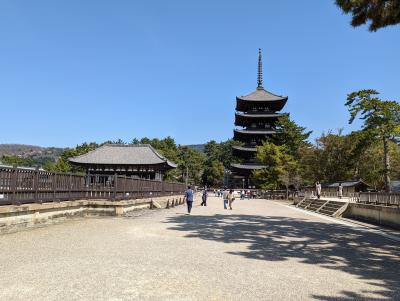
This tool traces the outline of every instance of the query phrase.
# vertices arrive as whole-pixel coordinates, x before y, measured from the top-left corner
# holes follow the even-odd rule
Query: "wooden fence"
[[[100,199],[115,200],[154,197],[184,193],[185,185],[181,183],[164,182],[152,180],[148,180],[114,175],[80,175],[60,173],[54,173],[41,170],[0,166],[0,205],[13,204],[36,203],[83,199]]]
[[[395,206],[400,207],[400,193],[394,193],[374,192],[362,192],[360,194],[358,202],[361,203],[380,205],[389,206]]]
[[[287,196],[287,192],[284,190],[272,190],[270,191],[264,191],[261,195],[262,198],[267,199],[274,200],[281,199],[285,199],[288,197],[292,197],[293,199],[293,192],[291,191],[290,190]]]

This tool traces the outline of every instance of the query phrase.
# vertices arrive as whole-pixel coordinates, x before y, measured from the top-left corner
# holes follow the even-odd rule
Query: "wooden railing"
[[[282,190],[274,190],[272,191],[266,191],[262,193],[262,198],[267,199],[273,200],[282,199],[286,199],[287,197],[286,191]],[[288,196],[291,197],[293,196],[293,193],[290,191]]]
[[[0,205],[13,204],[36,203],[84,199],[102,199],[115,200],[141,198],[161,196],[184,193],[185,185],[181,183],[164,182],[113,175],[81,175],[61,173],[54,173],[41,170],[0,166]]]
[[[360,193],[358,192],[350,192],[344,191],[342,194],[342,199],[346,201],[353,202],[358,202]],[[330,191],[324,191],[322,190],[321,194],[321,198],[339,198],[338,192]],[[314,191],[310,192],[308,191],[304,193],[304,194],[306,198],[315,198],[316,196],[316,192]]]
[[[395,206],[400,207],[400,193],[394,193],[374,192],[362,192],[360,194],[358,202],[361,203],[380,205],[389,206]]]

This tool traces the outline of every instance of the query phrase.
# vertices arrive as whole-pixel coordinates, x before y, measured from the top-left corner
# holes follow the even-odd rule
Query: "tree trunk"
[[[391,188],[390,185],[390,178],[389,174],[390,166],[388,150],[388,139],[385,135],[383,138],[383,142],[384,160],[384,177],[385,187],[385,191],[389,193]]]

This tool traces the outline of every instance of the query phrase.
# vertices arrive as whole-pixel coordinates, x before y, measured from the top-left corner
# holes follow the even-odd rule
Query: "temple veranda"
[[[124,217],[105,217],[74,219],[55,225],[2,235],[0,239],[0,300],[400,300],[400,240],[386,237],[378,231],[373,232],[365,227],[306,212],[281,203],[261,199],[249,200],[236,200],[232,211],[223,209],[221,198],[209,197],[207,208],[198,206],[201,197],[197,197],[192,215],[186,215],[184,205],[168,209],[137,211]]]

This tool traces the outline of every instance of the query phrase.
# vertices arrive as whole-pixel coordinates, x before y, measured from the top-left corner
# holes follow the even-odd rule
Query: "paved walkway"
[[[327,220],[267,200],[235,200],[233,211],[223,210],[221,199],[211,197],[208,207],[194,207],[194,215],[185,215],[183,206],[168,210],[147,211],[141,216],[121,218],[99,218],[75,220],[48,227],[0,236],[0,300],[238,300],[400,300],[400,244],[381,236]]]

